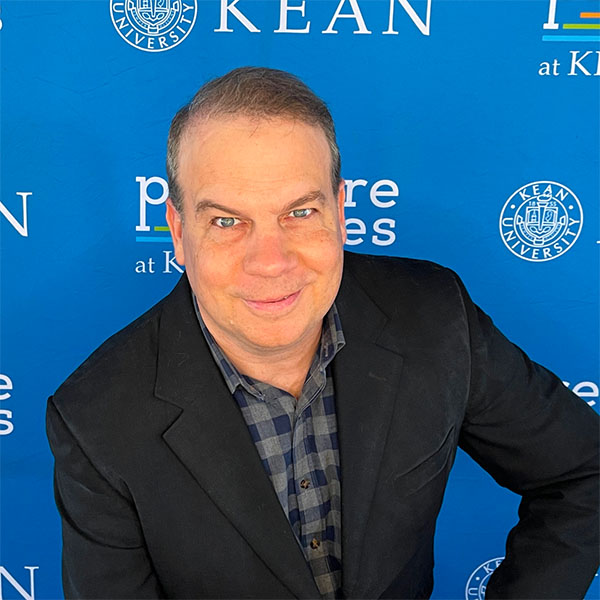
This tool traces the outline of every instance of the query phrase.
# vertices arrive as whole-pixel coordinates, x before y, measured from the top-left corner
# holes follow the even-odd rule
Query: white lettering
[[[599,398],[599,387],[596,383],[589,381],[583,381],[578,383],[573,386],[572,391],[576,394],[582,399],[587,398]],[[593,399],[586,402],[589,406],[593,406],[597,403]],[[563,383],[568,389],[571,384],[567,381],[563,381]]]
[[[557,0],[549,0],[548,18],[546,23],[542,24],[544,29],[549,29],[553,30],[558,29],[559,25],[555,22]]]
[[[353,202],[352,197],[354,188],[358,186],[366,186],[368,182],[363,179],[358,179],[356,180],[345,180],[346,190],[346,195],[344,205],[344,207],[348,208],[352,207],[356,207],[356,202]]]
[[[251,32],[261,32],[236,6],[239,0],[234,0],[228,4],[227,0],[221,0],[220,27],[214,30],[216,32],[232,32],[233,29],[228,28],[228,14],[229,12]]]
[[[544,62],[540,63],[540,67],[537,73],[541,76],[558,76],[559,74],[558,68],[560,65],[560,63],[555,57],[552,62]]]
[[[538,71],[538,75],[542,76],[549,75],[550,75],[550,63],[548,62],[542,62]]]
[[[398,197],[399,192],[397,184],[393,180],[384,179],[376,182],[372,187],[370,193],[370,201],[376,206],[380,208],[390,208],[396,204],[396,200],[391,200],[383,202],[379,200],[379,197]],[[381,190],[384,187],[390,188]]]
[[[366,232],[366,228],[365,224],[361,219],[355,218],[349,218],[345,220],[346,231],[348,236],[346,241],[346,245],[350,246],[359,245],[364,241],[362,237],[359,237],[351,239],[350,236],[353,235],[364,235]],[[356,226],[356,229],[349,229],[353,226]]]
[[[305,17],[305,0],[303,0],[299,6],[289,6],[288,0],[280,0],[280,21],[279,28],[273,32],[278,33],[308,33],[310,30],[310,21],[308,21],[306,27],[303,29],[289,29],[287,19],[289,10],[299,11],[302,17]]]
[[[327,28],[321,32],[324,34],[336,34],[339,32],[333,28],[338,18],[354,18],[359,28],[352,33],[356,34],[371,34],[372,32],[368,30],[358,4],[357,0],[349,0],[352,10],[352,14],[341,14],[342,8],[346,1],[347,0],[340,0],[333,17]]]
[[[13,383],[11,379],[6,375],[0,374],[0,390],[13,390]],[[5,400],[11,397],[10,392],[0,393],[0,400]]]
[[[576,394],[583,398],[589,398],[587,397],[595,398],[599,398],[599,388],[597,384],[593,382],[589,381],[583,381],[578,383],[574,386],[572,391]]]
[[[28,237],[27,203],[28,197],[32,195],[32,192],[16,192],[17,195],[21,196],[22,202],[22,223],[19,223],[12,213],[8,210],[4,204],[0,201],[0,211],[19,234],[24,237]]]
[[[411,5],[407,0],[397,0],[401,5],[422,34],[428,36],[430,33],[431,0],[427,0],[426,17],[424,23]],[[389,9],[389,18],[388,29],[381,33],[386,34],[399,34],[393,28],[394,12],[395,0],[390,0]]]
[[[28,566],[23,567],[30,571],[30,589],[29,593],[20,585],[4,567],[0,566],[0,600],[2,600],[2,577],[4,577],[21,596],[25,600],[35,600],[34,583],[34,571],[38,569],[38,565],[34,567]]]
[[[118,26],[118,29],[121,30],[125,28],[128,24],[125,16],[122,17],[118,19],[115,19],[115,24],[119,25]]]
[[[10,419],[12,419],[12,411],[3,409],[0,412],[0,417],[4,416],[6,419],[0,418],[0,427],[3,427],[0,430],[0,436],[4,435],[8,435],[12,433],[14,429],[14,425]],[[2,599],[1,592],[0,588],[0,600]]]
[[[590,76],[591,74],[580,62],[593,53],[589,50],[583,53],[581,57],[577,58],[580,52],[581,51],[570,51],[571,57],[571,69],[567,76],[575,76],[578,74],[575,69],[579,69],[585,76]],[[600,56],[600,51],[597,51],[599,54]]]
[[[183,273],[183,269],[175,262],[175,257],[171,258],[171,256],[173,253],[171,250],[163,251],[165,258],[165,267],[162,273],[172,273],[171,267],[176,271],[174,272]]]
[[[136,180],[139,184],[140,191],[139,198],[139,225],[136,226],[136,231],[150,231],[150,227],[146,223],[146,204],[158,205],[165,202],[168,197],[168,185],[166,180],[160,177],[155,176],[150,178],[140,177],[136,177]],[[151,197],[148,192],[148,188],[153,184],[157,184],[160,185],[162,189],[160,197],[156,198]]]
[[[372,243],[379,246],[387,246],[393,244],[396,238],[395,232],[390,230],[395,229],[395,222],[393,219],[385,218],[376,220],[373,227],[376,234],[381,234],[386,237],[382,239],[375,235],[372,236]],[[382,228],[384,225],[388,225],[389,229]]]

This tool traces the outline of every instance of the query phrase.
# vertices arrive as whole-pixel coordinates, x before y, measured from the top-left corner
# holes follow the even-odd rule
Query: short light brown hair
[[[259,118],[281,117],[294,119],[321,128],[329,144],[331,156],[331,181],[334,197],[337,194],[341,177],[341,160],[336,138],[334,123],[325,102],[315,95],[299,78],[285,71],[261,67],[241,67],[206,83],[201,87],[189,103],[179,110],[172,121],[168,138],[166,167],[171,201],[179,213],[183,214],[183,195],[178,180],[178,164],[181,140],[186,129],[192,121],[198,118],[207,118],[231,115],[240,115]]]

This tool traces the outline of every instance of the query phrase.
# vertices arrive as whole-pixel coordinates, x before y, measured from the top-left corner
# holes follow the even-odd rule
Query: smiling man
[[[167,163],[170,191],[167,213],[177,259],[187,270],[171,294],[143,316],[107,341],[60,387],[48,405],[48,435],[56,459],[55,490],[63,525],[63,569],[65,594],[71,598],[423,598],[431,596],[435,523],[458,444],[500,483],[522,496],[519,524],[508,535],[506,557],[487,583],[487,598],[582,598],[598,564],[598,416],[551,375],[505,339],[470,299],[456,275],[432,262],[344,254],[344,190],[333,122],[325,104],[292,74],[269,69],[242,67],[204,85],[170,125]]]
[[[186,199],[175,207],[172,198],[167,204],[167,219],[172,233],[177,260],[187,266],[187,276],[194,291],[202,319],[221,349],[244,374],[272,384],[298,398],[321,336],[323,318],[333,304],[341,282],[345,234],[343,212],[343,183],[336,178],[332,183],[328,145],[322,128],[286,117],[259,118],[242,114],[199,118],[188,126],[181,142],[177,178]]]

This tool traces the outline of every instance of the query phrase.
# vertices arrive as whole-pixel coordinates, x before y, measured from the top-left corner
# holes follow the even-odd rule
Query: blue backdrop
[[[328,102],[337,124],[347,189],[348,247],[353,251],[427,258],[457,270],[473,296],[506,335],[554,372],[597,410],[599,373],[598,335],[600,4],[588,0],[283,0],[37,0],[0,0],[1,89],[0,272],[1,296],[0,385],[1,511],[0,598],[61,598],[59,521],[52,497],[52,461],[44,433],[45,399],[100,342],[152,305],[173,286],[179,275],[164,226],[165,142],[171,117],[204,81],[246,63],[294,71]],[[506,532],[516,521],[517,498],[499,487],[464,454],[458,456],[438,525],[434,598],[481,599],[485,582],[503,554]],[[599,598],[597,577],[587,598]]]

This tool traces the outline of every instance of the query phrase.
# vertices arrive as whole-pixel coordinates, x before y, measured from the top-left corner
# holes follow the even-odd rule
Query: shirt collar
[[[324,371],[345,344],[345,340],[339,313],[334,303],[324,317],[320,341],[316,356],[311,366],[311,371],[316,368]],[[206,326],[201,316],[196,298],[192,291],[194,309],[203,334],[207,342],[213,357],[223,375],[229,390],[233,394],[240,385],[254,395],[253,380],[249,377],[240,373],[223,352]]]

